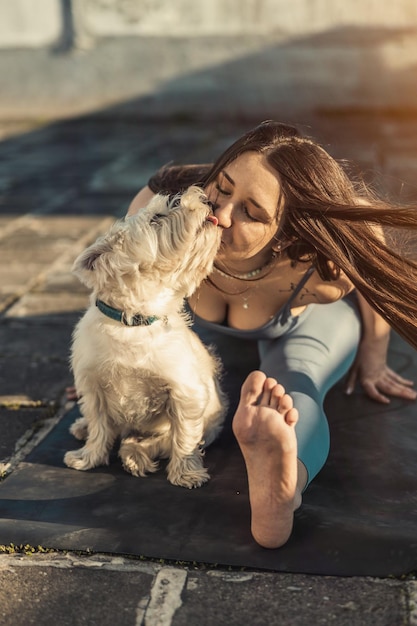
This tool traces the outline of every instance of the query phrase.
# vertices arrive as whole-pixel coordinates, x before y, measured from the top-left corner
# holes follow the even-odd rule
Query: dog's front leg
[[[84,441],[88,438],[88,423],[85,417],[80,417],[72,424],[69,430],[70,432],[76,439]]]
[[[165,432],[146,437],[135,434],[131,434],[125,437],[123,437],[119,451],[119,455],[122,461],[125,470],[135,476],[145,477],[147,473],[151,473],[157,471],[158,467],[157,457],[167,456],[167,451],[169,447],[165,442],[167,437]]]
[[[181,407],[175,405],[171,417],[171,425],[172,441],[170,458],[167,468],[168,480],[174,485],[190,488],[199,487],[209,480],[210,477],[207,470],[203,464],[203,458],[204,454],[201,448],[203,433],[203,421],[202,417],[190,414],[185,406],[186,413],[181,412]]]
[[[206,482],[211,478],[203,464],[203,452],[198,447],[190,454],[185,455],[173,453],[167,467],[168,480],[174,485],[185,487],[190,489],[202,486]]]
[[[115,440],[117,433],[115,427],[111,423],[107,415],[103,415],[103,409],[99,410],[98,403],[94,401],[90,403],[86,397],[83,403],[83,412],[85,414],[88,425],[88,433],[87,440],[84,446],[80,449],[67,452],[64,457],[64,461],[67,466],[79,470],[87,470],[100,465],[107,465],[109,461],[109,454]]]

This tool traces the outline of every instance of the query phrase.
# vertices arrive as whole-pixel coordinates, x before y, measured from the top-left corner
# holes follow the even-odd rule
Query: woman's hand
[[[351,394],[355,388],[355,383],[359,380],[366,394],[371,398],[379,402],[387,404],[391,401],[388,396],[400,397],[409,400],[415,400],[417,396],[416,390],[412,389],[413,381],[404,378],[389,368],[386,362],[386,357],[388,341],[388,337],[376,339],[367,339],[365,338],[361,341],[355,361],[349,372],[345,389],[346,394]]]
[[[357,296],[363,323],[363,336],[359,346],[357,355],[348,375],[345,391],[348,395],[353,392],[356,381],[359,380],[366,394],[371,398],[387,405],[390,401],[389,396],[399,397],[409,400],[415,400],[417,396],[416,390],[412,389],[413,381],[404,378],[388,367],[387,362],[387,356],[390,333],[390,328],[386,321],[370,306],[361,293],[357,291]]]

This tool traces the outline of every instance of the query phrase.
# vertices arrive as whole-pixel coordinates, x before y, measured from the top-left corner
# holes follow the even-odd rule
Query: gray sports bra
[[[242,330],[233,328],[225,324],[220,324],[208,321],[200,317],[189,308],[192,318],[197,325],[239,338],[259,340],[266,339],[274,339],[279,337],[288,332],[298,324],[298,322],[309,314],[312,305],[307,306],[303,312],[297,316],[291,315],[291,304],[299,293],[315,270],[314,266],[311,266],[306,272],[297,285],[288,300],[272,319],[265,324],[257,328],[248,330]]]

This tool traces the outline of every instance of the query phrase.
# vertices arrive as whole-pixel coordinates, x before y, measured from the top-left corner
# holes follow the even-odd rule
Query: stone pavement
[[[215,126],[177,120],[154,124],[121,118],[90,117],[40,125],[0,123],[0,469],[4,481],[31,448],[39,442],[67,409],[64,388],[71,383],[68,360],[71,331],[87,301],[86,291],[69,272],[75,256],[117,217],[124,214],[131,198],[157,167],[168,162],[208,162],[251,124],[220,122]],[[0,625],[9,626],[67,624],[173,625],[278,624],[282,625],[331,624],[392,626],[417,625],[417,583],[414,575],[404,571],[404,579],[336,578],[209,567],[203,564],[163,563],[103,554],[71,554],[45,552],[37,547],[0,546]],[[353,160],[377,188],[382,185],[397,198],[417,200],[417,118],[350,115],[301,120],[311,124],[311,134],[322,141],[334,156]]]

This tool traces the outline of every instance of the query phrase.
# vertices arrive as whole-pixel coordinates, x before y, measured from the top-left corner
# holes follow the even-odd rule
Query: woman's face
[[[219,174],[216,180],[207,186],[206,192],[213,205],[214,213],[219,221],[219,226],[223,229],[221,246],[218,257],[230,261],[248,260],[255,256],[267,258],[271,251],[272,240],[277,231],[278,217],[278,207],[280,202],[281,190],[277,175],[267,162],[263,155],[250,151],[243,154],[224,168]]]

